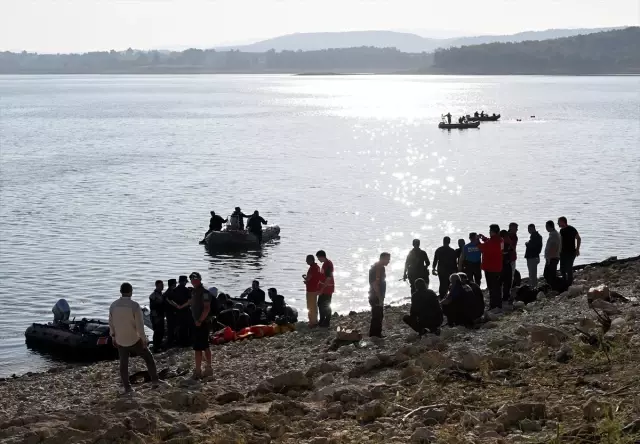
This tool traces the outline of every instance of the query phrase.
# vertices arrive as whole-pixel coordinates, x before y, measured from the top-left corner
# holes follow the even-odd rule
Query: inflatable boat
[[[479,120],[478,122],[461,123],[455,123],[447,124],[449,123],[440,122],[438,126],[441,129],[468,129],[479,128],[480,124]]]
[[[472,122],[485,122],[498,121],[502,115],[498,114],[496,115],[490,115],[492,116],[486,115],[482,116],[478,115],[477,117],[473,116],[467,115],[467,121]]]
[[[258,240],[255,235],[244,230],[233,230],[226,228],[221,231],[214,231],[208,234],[204,241],[206,247],[213,250],[230,249],[245,249],[258,248]],[[278,225],[270,225],[263,228],[262,239],[263,243],[279,238],[280,228]]]
[[[109,331],[108,321],[100,319],[93,319],[69,320],[70,310],[67,302],[61,298],[53,308],[54,321],[47,323],[34,323],[25,330],[25,338],[27,346],[34,349],[55,354],[62,354],[80,360],[89,360],[110,359],[117,356],[117,351],[112,342]]]

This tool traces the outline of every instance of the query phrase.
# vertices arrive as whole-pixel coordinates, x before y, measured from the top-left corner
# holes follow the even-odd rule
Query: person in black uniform
[[[165,302],[163,293],[164,285],[163,280],[157,280],[155,283],[155,288],[149,297],[150,303],[150,314],[153,332],[153,351],[157,352],[161,350],[163,344],[165,325]]]
[[[244,231],[244,218],[248,218],[249,216],[244,214],[241,210],[241,208],[237,206],[232,214],[232,217],[237,217],[238,221],[238,229],[242,231],[243,229]]]
[[[462,273],[455,273],[450,276],[451,287],[447,296],[442,302],[442,310],[447,319],[448,326],[462,325],[466,327],[473,327],[475,321],[482,313],[478,316],[477,296],[474,293],[473,289],[469,286],[466,274]]]
[[[422,336],[428,331],[438,335],[440,334],[440,327],[443,321],[443,314],[438,297],[434,291],[429,289],[425,280],[419,278],[415,282],[416,291],[412,295],[411,299],[410,314],[403,317],[404,322]]]
[[[451,240],[448,236],[443,238],[443,245],[436,250],[434,254],[433,273],[438,275],[440,283],[439,288],[439,295],[440,299],[444,299],[446,297],[450,282],[449,281],[449,276],[457,271],[457,260],[455,250],[450,247]]]
[[[206,241],[206,237],[212,232],[217,231],[221,231],[224,223],[228,223],[228,219],[224,219],[213,211],[210,212],[211,216],[209,225],[209,229],[204,236],[203,240],[200,242],[203,243]]]
[[[258,211],[256,210],[251,217],[247,220],[247,227],[248,231],[256,236],[258,240],[259,246],[262,242],[262,225],[266,225],[267,221],[260,216]]]
[[[176,308],[177,332],[177,340],[180,345],[187,346],[191,344],[191,339],[193,335],[194,325],[194,321],[190,309],[191,289],[186,286],[188,280],[187,276],[179,276],[178,285],[172,293],[172,300],[175,304]]]
[[[163,299],[165,306],[165,314],[167,321],[167,337],[166,346],[169,347],[175,344],[176,340],[177,316],[175,303],[173,301],[172,294],[177,285],[176,279],[170,279],[167,281],[168,287],[163,295]]]
[[[263,308],[266,300],[265,292],[260,288],[260,284],[258,280],[254,280],[252,283],[252,287],[250,291],[247,296],[247,301],[254,304],[259,309]]]
[[[412,296],[416,290],[415,282],[418,278],[424,280],[428,289],[429,279],[429,271],[430,261],[426,252],[420,248],[420,239],[413,239],[413,248],[407,256],[403,278],[405,280],[409,280],[411,292]]]

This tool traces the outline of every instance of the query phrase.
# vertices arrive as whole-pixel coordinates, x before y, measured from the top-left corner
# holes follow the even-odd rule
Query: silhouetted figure
[[[446,116],[443,117],[446,117],[449,125],[450,123],[451,125],[452,116],[450,112],[444,115]]]
[[[511,288],[513,279],[512,264],[511,257],[512,259],[512,242],[508,231],[502,230],[500,234],[503,244],[502,256],[503,258],[503,266],[501,274],[502,292],[502,297],[503,301],[508,301],[511,297]]]
[[[410,314],[403,317],[403,321],[419,334],[422,335],[428,331],[438,335],[440,334],[440,327],[443,321],[443,314],[438,297],[433,290],[428,289],[427,284],[424,280],[419,278],[415,282],[416,291],[412,295],[411,299]]]
[[[150,305],[149,304],[151,322],[153,331],[153,351],[156,352],[160,351],[163,345],[165,325],[165,303],[163,291],[164,285],[163,280],[157,280],[155,283],[155,288],[149,297]]]
[[[467,276],[463,273],[455,273],[450,276],[451,287],[446,297],[442,302],[442,311],[447,317],[447,322],[449,326],[462,325],[466,327],[472,327],[477,319],[482,315],[482,311],[478,317],[477,302],[473,290],[467,283]]]
[[[449,276],[457,271],[457,261],[455,253],[455,250],[450,247],[450,239],[448,236],[443,238],[443,245],[436,250],[434,254],[433,273],[438,275],[440,284],[439,289],[439,295],[442,300],[446,296],[449,285]]]
[[[267,221],[260,216],[258,211],[256,210],[251,217],[247,220],[247,228],[249,232],[256,236],[259,246],[262,242],[262,225],[266,225]]]
[[[244,230],[244,219],[250,217],[241,212],[240,207],[236,207],[229,219],[230,227],[231,230],[236,230],[240,231]]]
[[[481,242],[479,246],[482,256],[481,261],[487,284],[490,295],[490,309],[502,307],[501,277],[503,266],[503,262],[502,239],[500,235],[500,227],[496,223],[489,226],[490,234],[489,238],[481,234],[478,235]]]
[[[581,238],[577,230],[573,226],[569,225],[566,217],[560,217],[558,220],[558,225],[560,228],[560,233],[562,245],[560,255],[560,270],[562,277],[565,281],[567,286],[571,286],[573,283],[573,267],[575,259],[580,255]]]
[[[371,321],[369,335],[371,337],[382,337],[382,325],[384,313],[384,300],[386,292],[386,267],[389,263],[391,257],[389,253],[383,252],[380,256],[378,261],[369,269],[369,282],[370,286],[369,295],[369,301],[371,308]]]
[[[428,288],[429,278],[429,271],[430,261],[426,252],[420,248],[420,240],[414,238],[413,243],[413,248],[407,256],[405,264],[403,279],[405,280],[409,280],[411,292],[412,296],[416,290],[415,283],[416,279],[423,279],[426,283]]]
[[[163,296],[165,307],[165,314],[167,321],[167,340],[166,345],[169,347],[175,344],[177,331],[177,309],[173,300],[172,292],[176,289],[177,283],[176,279],[170,279],[167,281],[168,287]]]
[[[479,245],[479,241],[477,233],[473,232],[469,236],[470,242],[463,247],[461,255],[459,259],[459,265],[458,270],[467,274],[469,281],[481,285],[482,276],[481,271],[481,262],[482,256]]]

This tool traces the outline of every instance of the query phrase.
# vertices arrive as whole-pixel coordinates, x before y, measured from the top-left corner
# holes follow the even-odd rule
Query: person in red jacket
[[[319,250],[316,254],[317,259],[322,263],[321,272],[322,276],[321,277],[319,289],[318,303],[319,319],[318,326],[327,328],[330,326],[331,314],[331,300],[335,289],[334,272],[334,267],[332,262],[327,257],[325,251]]]
[[[322,276],[320,268],[316,262],[314,255],[308,255],[306,258],[306,262],[309,266],[307,273],[303,277],[306,288],[306,297],[309,323],[309,327],[316,327],[318,322],[318,292]]]
[[[482,253],[482,263],[481,267],[484,271],[488,289],[490,294],[490,309],[502,307],[501,277],[503,265],[503,246],[502,239],[500,235],[500,227],[496,224],[492,224],[489,229],[490,231],[490,237],[488,238],[482,234],[478,236],[482,242],[478,245]]]

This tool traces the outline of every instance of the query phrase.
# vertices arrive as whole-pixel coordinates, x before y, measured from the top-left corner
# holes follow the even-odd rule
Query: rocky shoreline
[[[384,339],[340,346],[334,342],[336,327],[366,331],[371,314],[367,312],[339,316],[333,323],[333,331],[310,331],[301,325],[296,332],[253,341],[237,342],[213,348],[215,377],[195,382],[182,375],[191,370],[193,354],[188,350],[173,350],[155,356],[171,386],[153,390],[148,383],[138,384],[134,397],[119,397],[117,362],[104,362],[85,367],[56,368],[42,374],[31,374],[0,381],[0,443],[14,444],[205,443],[235,444],[450,443],[632,443],[640,441],[640,311],[640,257],[584,266],[576,272],[574,288],[560,295],[550,293],[529,304],[516,303],[500,313],[489,313],[481,329],[444,328],[440,337],[429,336],[419,339],[401,320],[407,306],[385,308]],[[133,364],[142,369],[143,363],[135,359]],[[607,286],[591,292],[590,287]]]

